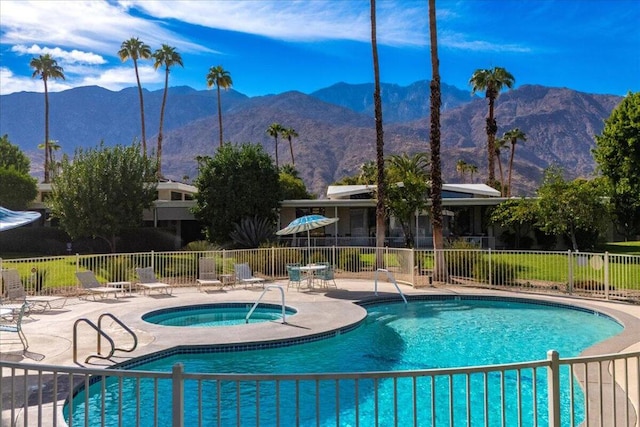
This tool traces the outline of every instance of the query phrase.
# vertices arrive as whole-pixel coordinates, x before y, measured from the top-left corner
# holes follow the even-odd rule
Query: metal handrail
[[[378,289],[378,273],[381,272],[385,272],[387,276],[387,277],[394,285],[405,304],[407,304],[407,300],[397,283],[393,274],[386,269],[378,268],[376,271],[375,275],[374,286],[374,292],[375,296],[378,296],[377,287]]]
[[[77,359],[77,326],[83,322],[87,324],[95,330],[98,334],[98,336],[102,336],[110,342],[111,346],[111,350],[107,356],[101,356],[100,340],[98,340],[97,349],[97,354],[91,355],[86,358],[84,363],[88,363],[91,358],[97,358],[105,360],[110,360],[114,353],[115,349],[115,344],[112,338],[99,328],[97,325],[86,318],[81,318],[74,321],[73,334],[73,359],[74,363],[78,364]]]
[[[128,327],[120,320],[110,313],[104,313],[99,316],[98,321],[98,329],[102,330],[101,324],[103,317],[109,317],[119,325],[127,332],[132,336],[133,340],[133,345],[130,349],[114,348],[114,351],[133,352],[137,347],[138,342],[137,335]],[[101,339],[101,335],[99,333],[98,338],[98,348],[100,348]]]
[[[269,289],[276,288],[280,290],[282,302],[281,304],[282,310],[282,323],[286,325],[285,300],[285,295],[282,286],[278,285],[267,285],[259,297],[254,304],[245,318],[245,323],[249,324],[249,319],[259,304],[260,301]]]

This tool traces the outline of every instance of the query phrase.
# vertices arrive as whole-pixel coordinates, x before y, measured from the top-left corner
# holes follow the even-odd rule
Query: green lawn
[[[609,243],[604,246],[603,250],[612,253],[630,255],[640,255],[640,241],[631,241],[629,242],[621,242]]]

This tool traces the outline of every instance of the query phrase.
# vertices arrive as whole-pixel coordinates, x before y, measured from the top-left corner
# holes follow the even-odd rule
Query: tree
[[[469,170],[470,176],[470,182],[473,183],[474,181],[473,177],[475,173],[479,172],[478,171],[478,167],[476,165],[472,164],[468,164],[467,167],[468,172]]]
[[[515,128],[504,133],[503,138],[508,140],[511,145],[511,150],[509,163],[507,191],[506,196],[511,198],[512,184],[512,178],[513,162],[516,144],[517,144],[518,140],[525,141],[527,140],[525,133],[518,128]]]
[[[224,144],[212,158],[203,158],[199,167],[199,173],[195,183],[198,191],[195,197],[196,205],[192,211],[203,227],[208,240],[217,243],[224,243],[230,240],[230,233],[234,230],[233,223],[240,224],[243,219],[256,216],[261,219],[265,218],[275,223],[281,197],[278,171],[268,154],[259,145],[245,144],[238,147],[230,144]]]
[[[565,181],[562,175],[562,170],[556,167],[552,167],[545,170],[542,186],[538,190],[537,210],[538,214],[538,227],[548,234],[562,235],[568,238],[573,250],[578,250],[578,236],[583,237],[596,237],[606,228],[606,213],[608,209],[605,186],[602,181],[597,179],[588,181],[580,178],[570,182]],[[588,242],[590,246],[595,243],[595,238]]]
[[[495,101],[504,87],[512,88],[515,82],[514,77],[505,69],[501,67],[495,67],[492,69],[479,69],[474,72],[469,82],[472,87],[472,94],[481,91],[485,91],[485,96],[488,100],[489,112],[486,122],[488,165],[488,184],[495,187],[495,167],[494,163],[495,155],[495,137],[498,129],[494,114]]]
[[[496,140],[495,145],[495,154],[498,164],[499,171],[500,175],[500,190],[501,196],[506,196],[506,191],[504,183],[504,176],[502,164],[501,159],[501,151],[506,145],[509,141],[504,137]]]
[[[370,0],[372,54],[374,74],[374,115],[376,134],[376,155],[377,177],[376,229],[376,247],[380,248],[384,247],[386,231],[386,208],[383,201],[386,199],[385,174],[383,117],[381,97],[379,64],[377,44],[376,5],[376,0]],[[377,252],[376,261],[376,267],[382,267],[382,255]]]
[[[529,234],[536,222],[537,214],[537,206],[534,199],[524,198],[518,199],[511,199],[501,203],[495,207],[491,214],[490,221],[493,223],[512,230],[515,238],[515,247],[520,249],[522,239]]]
[[[44,54],[46,55],[41,55],[37,58],[32,58],[29,65],[34,69],[32,77],[40,76],[40,77],[44,84],[45,106],[45,137],[44,141],[45,145],[44,182],[48,184],[50,180],[49,169],[49,156],[50,152],[48,145],[50,140],[49,133],[49,110],[48,87],[48,79],[65,79],[64,70],[50,54]]]
[[[168,83],[170,68],[176,65],[184,66],[180,53],[176,52],[174,47],[163,44],[161,48],[155,51],[152,55],[155,61],[153,66],[156,70],[163,65],[165,69],[165,81],[163,98],[161,106],[157,150],[157,178],[162,179],[161,164],[162,152],[163,130],[164,114],[166,103],[168,88]]]
[[[138,59],[151,59],[151,47],[141,41],[137,37],[133,37],[122,42],[118,55],[122,62],[132,58],[138,89],[140,108],[142,140],[142,149],[143,155],[147,155],[146,138],[145,118],[144,111],[144,104],[143,93],[138,70]]]
[[[293,149],[292,142],[292,138],[297,137],[299,136],[297,132],[293,128],[289,127],[290,128],[285,128],[281,133],[282,136],[288,140],[290,151],[292,163],[295,166],[294,154]]]
[[[273,137],[275,141],[275,162],[276,168],[279,168],[278,147],[278,136],[282,134],[285,129],[283,126],[278,123],[273,123],[267,128],[266,132],[269,136]]]
[[[602,174],[608,181],[612,189],[612,209],[616,228],[628,239],[634,238],[640,231],[640,92],[628,94],[614,110],[606,121],[602,134],[596,136],[596,146],[594,150],[594,157]]]
[[[461,176],[463,183],[465,180],[465,174],[467,170],[467,166],[468,166],[467,162],[462,159],[459,159],[456,163],[456,170]]]
[[[29,175],[30,167],[30,162],[28,157],[22,152],[18,146],[10,143],[8,135],[4,134],[0,139],[0,205],[9,209],[18,210],[26,209],[29,203],[33,201],[37,195],[37,181]]]
[[[221,99],[220,90],[221,88],[227,90],[232,86],[233,82],[229,72],[225,70],[221,65],[213,66],[209,69],[209,72],[206,77],[207,85],[208,88],[215,86],[217,90],[217,104],[219,128],[219,146],[223,147],[223,131],[222,120]]]
[[[303,180],[298,175],[297,171],[293,170],[293,173],[289,168],[285,169],[286,165],[280,170],[279,177],[279,181],[282,193],[281,196],[283,200],[290,200],[313,199],[314,197],[308,192]]]
[[[62,161],[61,173],[53,180],[51,196],[47,203],[53,217],[59,219],[60,227],[72,238],[90,237],[103,239],[108,243],[112,252],[116,252],[116,238],[127,228],[140,226],[143,219],[143,211],[151,206],[156,197],[156,185],[153,181],[155,172],[153,162],[141,153],[140,145],[136,143],[132,145],[108,147],[101,143],[97,148],[87,149],[77,148],[72,163],[66,155]]]
[[[55,160],[53,153],[59,151],[61,148],[61,146],[57,140],[51,140],[48,145],[49,155],[49,159],[50,177],[53,178],[59,171],[60,167],[60,163]],[[38,144],[37,148],[43,150],[47,149],[47,144],[42,143]]]

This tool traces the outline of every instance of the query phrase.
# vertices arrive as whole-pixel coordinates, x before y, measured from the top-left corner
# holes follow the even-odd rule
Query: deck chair
[[[203,288],[207,286],[218,286],[221,288],[223,287],[223,283],[217,277],[215,262],[214,258],[199,258],[199,273],[197,281],[196,279],[197,287],[198,291],[204,291]]]
[[[337,289],[337,285],[335,281],[335,275],[333,267],[330,263],[322,262],[321,261],[320,265],[326,265],[326,268],[318,271],[317,276],[322,282],[324,287],[328,287],[331,281],[333,285]]]
[[[302,275],[299,268],[299,264],[289,264],[286,266],[288,274],[288,279],[287,290],[291,284],[295,284],[299,291],[301,283],[302,279]]]
[[[29,308],[29,303],[24,302],[19,310],[18,314],[15,318],[15,321],[0,321],[0,335],[4,337],[6,333],[16,333],[18,336],[23,346],[23,350],[26,351],[29,345],[25,334],[22,329],[22,323],[25,316]]]
[[[245,287],[250,284],[252,285],[257,283],[261,283],[264,288],[264,283],[265,279],[256,277],[252,275],[251,269],[248,263],[243,263],[241,264],[234,264],[235,277],[237,282],[245,284]]]
[[[52,304],[56,301],[55,308],[63,308],[67,300],[67,296],[28,296],[21,280],[17,269],[2,270],[2,280],[3,280],[7,296],[5,301],[21,303],[26,302],[29,306],[27,311],[43,311],[54,308]]]
[[[141,286],[143,290],[143,294],[150,293],[154,290],[158,291],[158,293],[163,293],[163,292],[167,295],[172,295],[173,287],[167,283],[159,282],[156,277],[154,271],[152,267],[147,267],[145,268],[136,268],[136,272],[140,281],[138,286]]]
[[[112,287],[107,287],[102,285],[95,276],[92,271],[82,271],[75,273],[77,278],[82,286],[82,289],[88,293],[87,297],[89,295],[93,296],[94,301],[96,300],[96,296],[100,296],[101,298],[105,298],[111,293],[113,294],[114,298],[118,299],[117,294],[120,288]]]

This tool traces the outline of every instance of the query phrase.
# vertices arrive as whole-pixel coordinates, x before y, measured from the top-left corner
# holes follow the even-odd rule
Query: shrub
[[[490,283],[493,285],[510,285],[516,277],[517,268],[511,264],[501,261],[493,261],[491,264],[491,279],[489,282],[489,260],[485,259],[474,264],[473,275],[474,279],[479,282]]]
[[[473,250],[478,248],[478,246],[466,240],[455,240],[449,245],[450,251],[445,251],[445,261],[450,275],[461,277],[473,277],[475,266],[481,253]]]
[[[129,256],[119,256],[117,257],[111,258],[103,264],[99,271],[100,275],[107,281],[112,282],[131,281],[134,271],[134,267]]]
[[[184,251],[213,251],[221,249],[219,246],[213,243],[209,242],[205,240],[194,241],[190,242],[181,249]]]
[[[338,258],[338,264],[339,268],[345,271],[356,272],[361,271],[361,267],[360,252],[358,249],[353,249],[349,248],[340,251]]]
[[[274,256],[272,257],[270,251],[267,256],[259,257],[256,263],[253,267],[254,270],[262,272],[267,275],[272,274],[279,276],[286,276],[287,274],[286,265],[292,263],[301,263],[302,257],[301,249],[295,248],[289,248],[285,245],[281,245],[280,248],[285,248],[274,251]]]

